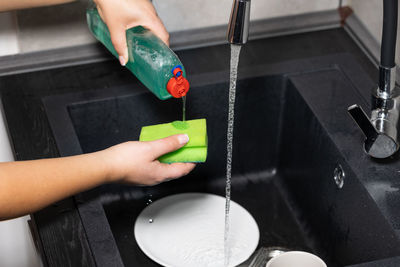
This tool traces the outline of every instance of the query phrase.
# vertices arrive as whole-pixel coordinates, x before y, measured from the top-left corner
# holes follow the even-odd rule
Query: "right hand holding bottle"
[[[140,25],[150,30],[165,43],[169,46],[169,35],[163,24],[158,16],[154,7],[149,0],[94,0],[97,6],[99,14],[108,27],[110,32],[113,45],[119,56],[120,63],[124,66],[128,60],[128,51],[125,31],[130,28]]]

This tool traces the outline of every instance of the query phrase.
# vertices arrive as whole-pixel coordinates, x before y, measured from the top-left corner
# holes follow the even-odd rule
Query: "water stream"
[[[232,44],[231,47],[230,75],[229,100],[228,124],[227,137],[227,154],[226,177],[226,193],[225,216],[224,243],[224,266],[227,267],[229,264],[230,251],[229,246],[229,230],[230,226],[229,213],[230,209],[231,189],[231,179],[232,157],[233,134],[234,122],[234,107],[235,103],[236,91],[237,71],[241,46]]]

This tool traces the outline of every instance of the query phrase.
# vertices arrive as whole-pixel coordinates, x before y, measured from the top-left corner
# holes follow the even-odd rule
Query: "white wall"
[[[17,54],[19,51],[18,39],[17,34],[17,23],[16,19],[15,12],[2,12],[4,13],[0,13],[0,56],[6,55]]]
[[[96,41],[94,37],[90,33],[86,21],[86,14],[87,0],[83,1],[81,0],[69,4],[31,9],[21,10],[17,12],[18,28],[18,39],[21,53],[48,50],[50,49],[68,47],[92,43]]]
[[[87,28],[85,19],[85,8],[87,4],[85,0],[81,0],[76,2],[59,6],[40,8],[18,11],[16,16],[18,21],[18,30],[16,31],[19,51],[23,53],[28,52],[73,46],[95,42],[95,40],[90,34]],[[153,2],[159,14],[169,31],[175,31],[199,28],[210,26],[227,24],[233,0],[155,0]],[[260,19],[281,16],[332,9],[338,7],[338,0],[252,0],[251,15],[251,19]],[[0,29],[0,36],[4,29]]]
[[[350,4],[354,11],[357,16],[366,27],[372,34],[375,39],[381,44],[382,27],[383,21],[383,0],[351,0]],[[397,43],[396,56],[396,61],[398,65],[400,62],[400,19],[398,25]]]
[[[350,4],[355,13],[358,17],[364,24],[369,30],[376,39],[379,40],[381,39],[382,27],[383,5],[383,0],[367,0],[369,1],[361,0],[351,0]]]
[[[36,252],[33,242],[30,235],[29,229],[27,223],[29,216],[25,216],[17,219],[1,222],[0,223],[0,266],[9,267],[38,267],[42,266],[39,257]]]
[[[232,0],[204,0],[200,1],[170,0],[154,0],[153,3],[156,8],[159,15],[169,31],[175,31],[220,25],[227,24],[229,19],[232,4]],[[333,9],[338,7],[338,1],[330,0],[251,0],[251,18],[252,20],[283,16],[325,10]]]

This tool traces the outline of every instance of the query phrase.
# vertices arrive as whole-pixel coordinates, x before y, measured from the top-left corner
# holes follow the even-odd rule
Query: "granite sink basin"
[[[361,144],[363,137],[346,113],[347,106],[358,103],[368,108],[368,92],[362,91],[373,83],[350,55],[338,55],[291,61],[240,70],[236,99],[233,159],[232,199],[248,210],[256,220],[260,230],[259,247],[282,247],[292,250],[302,250],[314,253],[320,257],[330,266],[346,266],[400,256],[400,243],[395,226],[379,197],[380,170],[385,162],[377,162],[364,155]],[[215,72],[189,77],[192,87],[187,100],[187,119],[207,118],[209,143],[208,159],[186,177],[152,187],[142,187],[114,184],[105,185],[75,197],[93,255],[98,266],[159,266],[143,254],[136,243],[133,232],[134,223],[137,216],[149,202],[175,193],[202,192],[224,195],[225,183],[226,141],[228,90],[228,74]],[[49,119],[60,153],[64,156],[97,151],[125,141],[137,140],[142,126],[179,120],[182,115],[180,100],[160,101],[139,84],[135,84],[91,92],[52,96],[43,99]]]

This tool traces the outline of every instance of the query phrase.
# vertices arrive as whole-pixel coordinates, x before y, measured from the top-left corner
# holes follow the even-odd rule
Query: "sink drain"
[[[344,185],[345,173],[341,165],[339,163],[334,170],[334,180],[336,184],[336,185],[340,190]]]

